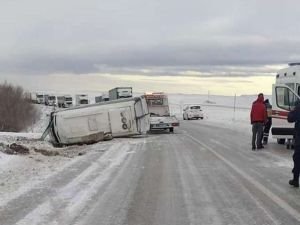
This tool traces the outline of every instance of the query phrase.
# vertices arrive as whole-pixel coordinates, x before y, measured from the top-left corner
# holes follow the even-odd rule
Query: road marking
[[[207,149],[226,164],[230,167],[237,173],[244,177],[247,181],[251,183],[258,189],[272,200],[280,207],[286,211],[286,212],[292,216],[298,221],[300,222],[300,213],[292,207],[285,201],[281,198],[279,197],[254,179],[232,163],[207,145],[190,135],[186,132],[184,135],[191,138],[193,140]]]

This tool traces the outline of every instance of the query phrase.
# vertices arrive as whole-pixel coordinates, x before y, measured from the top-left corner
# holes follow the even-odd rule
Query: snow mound
[[[47,126],[48,126],[50,118],[50,114],[55,110],[53,106],[37,105],[36,106],[36,107],[39,111],[40,112],[40,116],[37,120],[33,125],[29,127],[25,130],[22,132],[29,133],[43,133]]]

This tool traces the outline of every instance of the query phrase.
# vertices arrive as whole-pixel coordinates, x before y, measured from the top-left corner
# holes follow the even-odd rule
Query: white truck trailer
[[[37,94],[35,93],[26,92],[25,95],[25,96],[28,100],[29,101],[32,103],[37,104]]]
[[[57,96],[57,106],[60,108],[69,108],[73,106],[73,97],[70,95],[66,95],[62,96]]]
[[[102,95],[102,100],[105,101],[109,101],[110,99],[109,100],[109,95],[106,93]]]
[[[110,101],[113,100],[124,98],[131,98],[132,96],[132,87],[116,87],[116,88],[109,90],[109,99]]]
[[[103,98],[101,94],[100,96],[95,96],[95,103],[98,103],[103,102]]]
[[[89,100],[88,95],[84,94],[78,94],[80,95],[75,95],[75,105],[77,106],[89,104]]]
[[[45,104],[46,100],[46,99],[48,96],[44,94],[37,93],[36,96],[37,105],[38,104]]]
[[[149,111],[150,117],[150,130],[169,130],[170,132],[174,132],[174,127],[179,126],[179,122],[177,118],[175,116],[171,116],[170,113],[167,95],[162,92],[157,92],[155,93],[146,93],[145,96],[147,103]]]
[[[114,137],[121,137],[142,134],[146,133],[149,129],[149,116],[147,104],[145,98],[142,96],[138,97],[125,99],[81,106],[60,110],[52,113],[49,124],[43,135],[42,140],[49,133],[54,144],[59,145],[67,145],[85,143],[93,143],[101,140],[105,134],[110,134]]]
[[[70,95],[66,95],[64,96],[65,98],[65,107],[68,108],[72,107],[73,105],[73,97]]]
[[[292,110],[295,105],[295,101],[300,99],[299,97],[300,93],[300,63],[290,63],[288,68],[283,69],[278,71],[275,84],[272,87],[272,127],[271,131],[272,133],[272,137],[277,139],[278,144],[285,144],[286,140],[288,141],[287,147],[290,148],[290,142],[293,138],[294,132],[294,123],[287,123],[287,118],[288,112]]]
[[[56,104],[56,96],[54,95],[49,95],[46,100],[45,103],[47,105],[51,106],[55,106]]]
[[[60,108],[65,108],[65,104],[66,106],[65,101],[65,96],[57,96],[57,106]]]

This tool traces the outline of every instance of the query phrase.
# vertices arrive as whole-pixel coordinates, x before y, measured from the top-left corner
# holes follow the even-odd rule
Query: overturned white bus
[[[110,134],[114,137],[121,137],[142,134],[146,133],[150,129],[148,108],[144,96],[138,97],[99,103],[76,107],[57,111],[52,113],[48,127],[41,138],[43,139],[50,133],[51,138],[53,143],[57,145],[65,145],[89,143],[94,143],[103,139],[103,135]]]

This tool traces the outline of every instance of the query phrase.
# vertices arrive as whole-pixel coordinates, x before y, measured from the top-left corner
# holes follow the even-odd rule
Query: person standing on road
[[[266,121],[267,117],[266,108],[264,102],[264,96],[261,92],[258,96],[257,100],[253,102],[250,115],[250,118],[252,126],[252,150],[258,149],[262,149],[263,147],[262,143],[263,133],[263,128],[264,124]]]
[[[267,121],[264,126],[263,139],[263,143],[265,146],[268,142],[269,132],[272,125],[272,106],[269,102],[269,99],[266,99],[264,102],[267,112]]]
[[[294,166],[292,171],[293,175],[293,179],[289,181],[289,184],[293,186],[298,188],[299,187],[299,183],[300,163],[300,101],[296,101],[294,110],[290,111],[287,118],[288,122],[293,123],[291,122],[295,122],[295,129],[294,138],[295,136],[294,151],[293,158]]]

